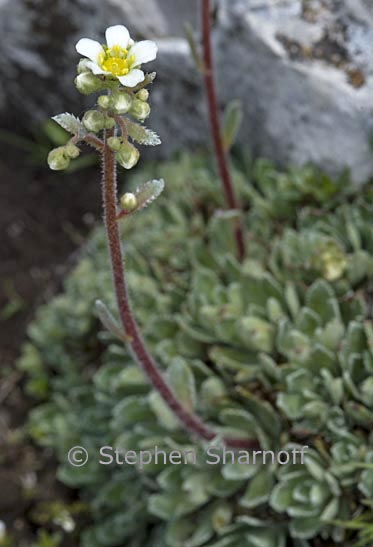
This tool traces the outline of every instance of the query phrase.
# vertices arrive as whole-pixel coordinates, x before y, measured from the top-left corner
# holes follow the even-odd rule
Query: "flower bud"
[[[103,113],[93,110],[88,110],[84,115],[82,121],[86,129],[91,132],[98,132],[105,128],[105,117]]]
[[[80,60],[77,66],[77,73],[80,74],[88,72],[91,72],[89,65],[92,62],[88,59],[85,58]]]
[[[142,101],[145,102],[148,100],[149,96],[149,91],[145,89],[141,89],[136,95],[137,98]]]
[[[111,97],[110,97],[107,95],[102,95],[98,98],[97,102],[98,104],[101,108],[106,110],[110,108],[111,104]]]
[[[86,95],[99,91],[102,87],[102,83],[101,80],[90,72],[83,72],[77,76],[74,82],[79,92]]]
[[[122,140],[118,137],[110,137],[107,141],[107,143],[110,149],[117,152],[120,148],[122,143]]]
[[[131,212],[136,209],[137,205],[137,199],[134,193],[126,193],[121,197],[120,202],[125,212]]]
[[[139,151],[133,145],[128,142],[124,142],[121,146],[119,150],[116,154],[116,158],[119,164],[126,169],[130,169],[134,167],[138,163],[140,155]]]
[[[113,117],[108,116],[106,117],[105,118],[105,126],[104,124],[105,129],[112,129],[116,124],[116,123]]]
[[[141,100],[137,99],[135,99],[132,104],[132,106],[130,110],[130,114],[135,118],[141,121],[145,120],[150,114],[151,109],[150,108],[149,104]]]
[[[130,94],[129,94],[125,92],[121,92],[114,95],[112,99],[112,105],[116,113],[120,114],[124,114],[128,112],[130,109],[132,105],[133,100]]]
[[[73,159],[77,158],[80,154],[81,151],[80,150],[76,145],[70,142],[65,145],[65,153],[66,157]]]
[[[70,164],[70,160],[65,154],[65,147],[59,147],[49,152],[48,157],[48,164],[51,170],[63,170],[67,168]]]

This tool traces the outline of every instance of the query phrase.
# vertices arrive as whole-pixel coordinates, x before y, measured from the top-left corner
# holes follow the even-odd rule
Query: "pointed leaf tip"
[[[125,342],[129,342],[129,338],[126,335],[121,326],[113,316],[105,304],[100,300],[95,300],[95,306],[97,314],[102,324],[112,335]]]
[[[161,144],[161,140],[157,134],[153,131],[149,129],[144,126],[130,120],[126,119],[125,121],[128,133],[131,138],[132,139],[140,144],[150,146],[156,146]]]
[[[137,199],[138,206],[136,211],[140,210],[146,207],[156,199],[158,198],[164,189],[165,185],[164,180],[160,179],[161,180],[155,180],[149,181],[138,187],[135,194]]]
[[[241,125],[242,124],[243,114],[241,101],[237,100],[232,100],[228,105],[224,114],[223,140],[225,149],[228,151],[231,149],[235,142]]]
[[[76,117],[72,114],[66,112],[52,117],[52,120],[58,124],[64,129],[70,133],[77,136],[83,136],[87,133],[81,121]]]

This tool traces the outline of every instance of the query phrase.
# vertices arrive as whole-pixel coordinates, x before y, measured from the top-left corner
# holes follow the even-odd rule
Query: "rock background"
[[[373,174],[373,156],[368,143],[373,127],[373,4],[370,0],[219,0],[214,24],[217,76],[222,106],[232,98],[241,98],[244,107],[245,117],[241,135],[242,143],[257,155],[266,155],[281,164],[313,161],[335,174],[347,165],[358,183]],[[150,124],[162,137],[164,144],[154,153],[166,156],[185,146],[192,148],[206,143],[208,138],[206,111],[200,77],[193,65],[187,44],[183,37],[183,23],[188,20],[197,28],[198,0],[71,0],[0,0],[0,31],[2,38],[0,46],[0,126],[22,132],[49,116],[67,110],[80,114],[89,103],[77,93],[72,83],[77,56],[74,49],[75,42],[83,36],[100,39],[106,26],[123,21],[137,38],[152,37],[158,41],[160,52],[156,65],[158,76],[152,95],[153,112]]]

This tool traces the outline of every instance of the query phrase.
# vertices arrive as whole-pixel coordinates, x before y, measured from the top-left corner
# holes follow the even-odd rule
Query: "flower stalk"
[[[201,0],[202,12],[202,31],[203,53],[203,71],[211,132],[216,158],[218,168],[227,205],[231,209],[240,209],[235,190],[229,166],[229,162],[228,153],[224,146],[219,113],[219,109],[215,82],[211,32],[211,5],[210,0]],[[246,250],[244,234],[241,221],[237,221],[235,229],[235,237],[238,255],[241,261],[244,258]]]
[[[133,169],[141,156],[136,144],[155,146],[161,142],[157,134],[141,124],[150,114],[149,93],[144,87],[154,81],[155,73],[145,74],[141,69],[142,64],[155,59],[157,50],[156,44],[148,40],[136,43],[130,37],[128,30],[122,24],[106,29],[106,46],[88,38],[80,39],[76,46],[77,51],[87,58],[80,61],[78,67],[78,76],[74,83],[82,94],[95,93],[98,89],[107,91],[97,99],[97,108],[86,112],[81,120],[68,112],[52,118],[62,127],[73,135],[68,144],[51,151],[48,157],[49,166],[55,170],[67,169],[71,159],[78,157],[80,151],[76,144],[83,140],[98,150],[102,158],[103,167],[102,190],[104,218],[115,292],[122,327],[114,324],[113,331],[119,339],[126,342],[132,355],[159,394],[187,431],[205,441],[211,441],[217,437],[217,433],[180,402],[177,396],[164,378],[160,368],[147,348],[131,308],[126,278],[125,266],[118,223],[120,219],[144,208],[156,199],[163,190],[164,180],[153,180],[142,184],[134,194],[126,192],[120,200],[122,211],[117,207],[117,162],[125,169]],[[221,439],[227,447],[252,449],[260,447],[257,439],[226,437]],[[96,134],[102,131],[104,136],[102,141]],[[117,137],[117,127],[121,133]],[[131,118],[123,117],[127,113]]]
[[[159,393],[166,403],[186,429],[197,437],[206,441],[210,441],[217,437],[216,432],[200,420],[198,416],[186,409],[179,401],[175,394],[165,380],[158,365],[149,352],[142,337],[137,323],[133,315],[130,303],[126,279],[124,261],[117,218],[117,187],[115,154],[107,144],[108,139],[114,136],[114,129],[105,130],[105,145],[103,153],[103,182],[102,186],[105,224],[113,275],[113,279],[120,319],[128,340],[128,346],[133,356],[139,365],[143,369],[153,386]],[[227,437],[222,439],[226,447],[254,449],[259,447],[258,441],[253,439]]]

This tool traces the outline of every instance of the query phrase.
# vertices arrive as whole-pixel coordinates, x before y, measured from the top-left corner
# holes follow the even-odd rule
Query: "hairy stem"
[[[102,153],[104,149],[104,145],[103,141],[93,134],[88,134],[84,136],[82,140],[83,140],[98,151]]]
[[[117,212],[116,208],[117,198],[116,168],[115,155],[107,144],[107,139],[114,135],[114,130],[105,130],[105,145],[103,153],[103,189],[104,217],[113,275],[113,279],[120,318],[125,332],[129,339],[128,345],[133,356],[146,374],[153,386],[160,394],[169,407],[188,431],[200,438],[209,441],[214,439],[217,434],[194,414],[185,408],[164,379],[158,365],[148,351],[140,333],[139,328],[131,310],[125,272],[124,262],[117,219]],[[251,449],[258,448],[259,444],[256,440],[236,438],[225,438],[221,440],[228,446],[234,448],[244,448]]]
[[[128,138],[128,132],[126,124],[124,120],[121,116],[117,115],[113,117],[119,126],[123,137],[126,139]]]
[[[214,68],[211,38],[211,9],[210,0],[201,0],[202,12],[202,30],[203,52],[204,78],[208,107],[211,132],[218,167],[227,205],[231,209],[239,209],[240,207],[236,195],[230,171],[228,154],[224,147],[219,114],[219,109],[214,76]],[[242,225],[238,220],[235,230],[235,235],[238,255],[241,260],[245,257],[245,240]]]

